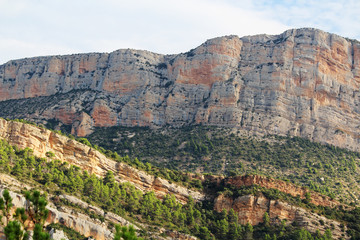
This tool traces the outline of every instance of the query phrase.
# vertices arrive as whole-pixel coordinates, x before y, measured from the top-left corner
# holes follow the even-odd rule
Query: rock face
[[[46,221],[45,225],[52,223],[60,223],[68,227],[73,229],[86,237],[90,236],[100,240],[113,239],[113,233],[107,229],[106,225],[101,223],[100,220],[95,220],[86,215],[81,213],[77,213],[70,208],[64,207],[58,209],[51,204],[47,208],[49,211],[49,215]],[[25,197],[20,194],[10,191],[10,195],[13,199],[12,203],[14,208],[13,211],[18,207],[22,207],[26,206],[26,201]],[[0,191],[1,197],[3,190],[6,189],[2,186],[0,186]]]
[[[128,226],[132,225],[136,230],[140,230],[139,226],[143,229],[157,229],[158,227],[147,225],[137,222],[130,222],[122,217],[111,212],[105,212],[101,209],[95,206],[89,204],[73,196],[64,194],[59,196],[60,198],[65,200],[72,205],[71,207],[64,205],[58,206],[48,199],[49,203],[46,208],[49,210],[49,215],[45,222],[45,226],[52,223],[59,223],[80,233],[89,239],[108,240],[113,239],[114,224],[119,224],[122,226]],[[29,190],[33,188],[29,185],[25,184],[6,174],[2,173],[0,175],[0,197],[5,189],[8,189],[13,200],[12,214],[17,207],[24,207],[26,203],[25,197],[19,193],[23,190]],[[158,228],[159,232],[155,232],[149,231],[150,238],[163,240],[168,239],[197,240],[197,238],[183,233],[162,228]],[[63,231],[51,229],[50,233],[51,239],[61,239],[68,240]],[[99,216],[103,216],[105,220],[104,222],[77,211],[78,209],[88,210]],[[0,239],[5,239],[2,230],[0,230]],[[30,223],[29,227],[32,229],[33,227]],[[162,234],[167,236],[160,236]]]
[[[63,231],[58,230],[54,229],[51,229],[50,233],[49,231],[50,237],[51,239],[56,240],[69,240]]]
[[[225,180],[225,184],[232,185],[238,188],[245,186],[250,186],[257,185],[269,189],[276,189],[281,192],[289,194],[295,197],[299,196],[303,200],[305,197],[306,193],[309,193],[311,198],[311,203],[322,206],[327,207],[335,207],[341,204],[337,200],[333,200],[329,197],[320,194],[320,193],[312,191],[304,187],[301,187],[297,185],[280,180],[270,178],[257,175],[251,175],[247,176],[243,176],[231,177]]]
[[[327,228],[332,229],[332,233],[335,239],[340,239],[345,237],[345,233],[341,230],[340,223],[336,221],[328,219],[324,217],[308,211],[299,207],[293,206],[285,202],[267,199],[266,197],[262,196],[245,195],[234,199],[220,195],[215,200],[214,209],[220,213],[225,208],[228,212],[232,207],[238,215],[239,221],[242,224],[251,223],[253,226],[263,222],[264,213],[268,213],[270,220],[274,223],[280,223],[280,221],[286,219],[286,223],[290,224],[295,221],[297,225],[301,226],[314,233],[318,228],[323,234]]]
[[[170,183],[162,178],[157,178],[142,171],[136,169],[124,163],[115,161],[108,158],[96,150],[76,141],[42,128],[35,126],[18,122],[8,121],[0,118],[0,138],[8,141],[11,145],[15,145],[21,148],[29,148],[33,150],[35,156],[42,157],[46,157],[46,152],[54,152],[55,158],[69,163],[79,167],[84,170],[86,170],[91,174],[93,173],[101,177],[105,176],[107,171],[112,171],[117,181],[122,182],[127,181],[134,184],[135,187],[143,191],[154,191],[156,195],[160,198],[168,194],[173,194],[181,202],[187,202],[189,196],[192,196],[194,200],[198,201],[204,199],[204,194],[199,192],[193,191],[174,183]]]
[[[306,28],[286,31],[279,35],[261,35],[244,37],[228,36],[209,40],[200,46],[184,54],[172,55],[161,55],[145,51],[129,50],[120,50],[110,53],[98,53],[34,58],[11,61],[0,67],[0,116],[26,118],[39,122],[53,120],[59,121],[63,124],[70,125],[72,133],[82,136],[91,133],[93,127],[122,126],[145,126],[156,127],[170,125],[206,124],[236,127],[255,134],[288,134],[355,150],[360,150],[359,137],[360,113],[358,105],[360,98],[360,43],[318,30]]]

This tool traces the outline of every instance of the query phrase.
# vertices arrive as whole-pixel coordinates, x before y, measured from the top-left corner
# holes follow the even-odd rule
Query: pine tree
[[[114,240],[122,240],[120,239],[127,240],[143,240],[142,238],[138,238],[135,233],[135,230],[133,226],[127,227],[125,226],[121,227],[118,225],[115,226],[116,232],[114,238]]]
[[[28,235],[28,234],[23,232],[21,225],[18,221],[9,221],[4,229],[4,232],[7,240],[20,240],[27,239]],[[34,239],[36,239],[35,237]]]
[[[252,240],[253,238],[253,233],[254,229],[253,231],[253,226],[248,222],[245,227],[245,239],[248,240]]]
[[[46,209],[47,202],[45,196],[41,196],[40,192],[35,190],[31,193],[27,191],[25,194],[25,197],[28,203],[27,202],[26,212],[27,214],[34,223],[37,224],[43,225],[44,222],[48,216],[50,210]]]
[[[114,175],[112,171],[108,171],[105,176],[103,180],[104,184],[109,186],[111,188],[113,187],[115,183],[115,179]]]
[[[10,212],[12,205],[13,207],[12,201],[12,197],[11,197],[9,192],[6,188],[3,192],[3,197],[0,197],[0,210],[2,210],[3,216],[6,217],[6,225],[7,225],[10,219]]]
[[[264,226],[268,228],[269,226],[270,228],[270,218],[268,213],[266,211],[264,214],[263,220]]]

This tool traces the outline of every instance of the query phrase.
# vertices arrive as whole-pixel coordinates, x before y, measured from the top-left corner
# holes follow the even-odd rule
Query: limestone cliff
[[[331,228],[334,239],[339,239],[344,238],[344,233],[341,229],[340,222],[326,218],[315,213],[310,212],[302,208],[290,205],[288,203],[277,200],[270,200],[263,196],[258,196],[258,197],[250,195],[241,196],[235,199],[221,195],[215,199],[214,206],[216,211],[220,212],[225,208],[228,212],[232,207],[239,217],[239,222],[242,224],[250,223],[256,225],[263,222],[263,218],[265,213],[269,215],[271,222],[279,224],[281,220],[286,220],[286,224],[290,224],[296,222],[297,225],[305,228],[314,233],[318,228],[323,234],[327,228]],[[323,222],[323,224],[319,224],[319,222]]]
[[[107,53],[97,53],[33,58],[10,61],[0,67],[0,116],[26,118],[40,122],[55,120],[70,126],[72,133],[82,136],[89,134],[94,126],[101,127],[118,125],[155,127],[168,125],[174,126],[200,123],[236,127],[255,134],[288,134],[355,150],[360,150],[359,137],[360,115],[359,109],[360,63],[360,43],[315,29],[305,28],[286,31],[279,35],[262,35],[242,37],[232,36],[221,37],[209,40],[200,46],[184,54],[164,55],[128,49]]]
[[[127,181],[134,184],[137,188],[143,191],[154,191],[157,196],[161,198],[167,194],[174,194],[177,199],[181,202],[186,202],[189,196],[192,196],[195,201],[204,199],[204,194],[196,191],[190,190],[184,187],[160,178],[155,177],[142,171],[136,169],[124,163],[115,161],[108,158],[96,150],[76,141],[48,130],[35,126],[18,122],[8,121],[0,118],[0,138],[6,140],[12,145],[22,148],[27,147],[33,150],[35,156],[42,157],[46,157],[46,152],[54,152],[56,159],[67,162],[88,171],[91,175],[93,173],[101,177],[105,176],[106,172],[110,171],[114,172],[115,179],[120,182]]]
[[[114,235],[112,231],[114,224],[119,224],[123,226],[133,225],[135,229],[139,230],[139,226],[144,228],[143,224],[135,222],[131,223],[125,219],[111,212],[105,212],[101,209],[95,206],[89,204],[73,196],[67,195],[60,195],[60,198],[64,199],[73,206],[78,206],[80,209],[67,206],[58,206],[50,200],[47,208],[49,211],[49,215],[45,222],[45,226],[52,223],[58,223],[63,225],[76,231],[89,239],[106,240],[113,239]],[[20,192],[25,189],[30,190],[32,187],[17,180],[5,174],[0,174],[0,196],[2,196],[4,189],[8,189],[13,200],[13,206],[11,212],[13,213],[17,207],[25,207],[27,203],[25,197]],[[162,237],[157,233],[149,232],[152,239],[157,239],[161,240],[166,239],[195,240],[198,239],[192,236],[175,231],[164,229],[161,230],[167,237]],[[79,209],[87,210],[94,213],[95,215],[104,217],[105,221],[101,221],[82,212],[78,212]],[[26,222],[27,226],[32,230],[33,226],[30,222]],[[1,237],[3,233],[1,228],[0,233],[0,239],[6,239]]]
[[[327,196],[321,195],[320,193],[312,191],[304,187],[299,186],[291,183],[276,179],[255,175],[251,175],[247,176],[243,176],[231,177],[225,180],[225,184],[230,185],[237,187],[257,185],[269,189],[276,189],[281,192],[289,194],[295,197],[299,197],[304,200],[306,193],[309,193],[311,198],[311,203],[322,206],[329,207],[335,207],[341,204],[338,201],[334,200]]]

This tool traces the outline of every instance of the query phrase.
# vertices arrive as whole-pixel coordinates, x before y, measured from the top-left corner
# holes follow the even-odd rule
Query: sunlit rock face
[[[301,226],[314,233],[318,228],[323,234],[329,226],[333,226],[332,232],[336,239],[341,239],[343,232],[340,226],[340,222],[326,218],[301,207],[295,206],[281,199],[271,199],[262,194],[237,196],[229,196],[225,194],[219,194],[214,201],[214,210],[221,213],[224,209],[230,211],[232,208],[237,215],[239,222],[244,225],[248,223],[254,225],[258,225],[264,221],[264,215],[267,213],[272,224],[280,224],[282,220],[286,220],[286,224],[291,224],[295,222],[298,226]],[[257,175],[246,175],[244,176],[239,176],[226,178],[224,182],[226,186],[231,186],[241,190],[242,187],[259,186],[268,189],[274,189],[300,199],[304,199],[307,192],[311,197],[310,201],[313,205],[333,208],[338,207],[341,203],[324,195],[285,181]],[[322,221],[327,224],[319,226],[318,221]]]
[[[216,211],[220,212],[224,209],[228,211],[233,209],[237,215],[240,223],[244,225],[248,223],[253,225],[257,225],[263,222],[265,213],[267,213],[272,224],[280,224],[281,220],[285,220],[287,225],[296,222],[297,226],[300,226],[312,232],[318,230],[322,233],[325,233],[326,229],[332,226],[332,232],[334,239],[341,239],[343,236],[343,232],[341,229],[341,223],[337,221],[328,219],[322,216],[305,209],[291,205],[289,203],[278,200],[272,200],[262,196],[245,195],[234,199],[220,194],[215,200],[214,205]],[[322,220],[325,224],[323,225],[317,224]]]
[[[32,149],[35,156],[46,158],[46,152],[53,152],[56,159],[77,166],[91,174],[94,174],[100,177],[104,177],[108,171],[113,171],[115,178],[118,182],[130,182],[138,189],[144,192],[150,191],[154,191],[157,197],[162,198],[168,194],[173,194],[179,202],[186,203],[190,195],[196,201],[204,200],[205,196],[203,193],[189,189],[183,186],[168,181],[159,177],[155,177],[143,171],[141,171],[122,162],[117,162],[108,158],[101,153],[86,145],[46,129],[31,125],[18,122],[8,121],[0,118],[0,138],[5,140],[10,144],[16,146],[21,149],[28,148]]]
[[[0,67],[0,117],[24,117],[39,122],[54,119],[71,126],[71,132],[79,136],[84,136],[92,132],[93,127],[122,126],[148,126],[152,127],[206,124],[240,128],[252,134],[274,134],[300,136],[313,140],[359,151],[359,136],[360,116],[359,112],[360,60],[360,43],[315,29],[304,28],[287,31],[279,35],[260,35],[244,37],[230,36],[215,38],[184,54],[170,55],[162,55],[149,52],[128,49],[107,53],[97,53],[34,58],[11,61]],[[20,110],[19,101],[33,107]],[[17,101],[5,101],[12,99]]]

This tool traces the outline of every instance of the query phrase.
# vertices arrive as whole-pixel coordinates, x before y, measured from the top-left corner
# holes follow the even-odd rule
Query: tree
[[[9,221],[4,229],[4,232],[7,240],[23,240],[28,239],[28,233],[24,233],[24,232],[22,229],[21,224],[17,221]],[[35,237],[34,239],[36,239]]]
[[[303,229],[299,229],[301,230],[297,230],[295,233],[294,239],[297,240],[313,240],[313,238],[311,234],[311,232],[310,234],[307,230]]]
[[[6,225],[7,225],[10,219],[10,210],[12,206],[12,199],[8,190],[6,188],[3,192],[3,197],[4,198],[0,197],[0,209],[2,210],[3,216],[7,217],[6,218]]]
[[[21,223],[15,220],[16,221],[9,221],[10,219],[10,211],[13,205],[12,203],[12,199],[8,190],[6,188],[3,192],[3,197],[4,198],[0,197],[0,210],[1,208],[3,214],[6,218],[6,220],[4,230],[5,235],[7,240],[20,240],[27,239],[28,235],[28,233],[22,229],[25,228],[20,224],[25,222],[27,218],[27,217],[24,212],[24,209],[16,209],[14,216],[14,217],[20,219]]]
[[[265,234],[264,240],[272,240],[271,236],[269,234]]]
[[[203,240],[213,240],[214,238],[211,233],[207,227],[200,227],[199,230],[199,238]]]
[[[265,227],[270,227],[270,218],[268,213],[266,211],[263,218],[264,224]]]
[[[332,240],[333,238],[332,237],[332,233],[330,229],[326,229],[324,236],[324,239],[327,240]]]
[[[25,229],[25,222],[28,218],[28,216],[27,216],[24,208],[17,208],[15,212],[14,217],[16,219],[21,222]]]
[[[80,138],[76,139],[77,141],[86,145],[90,147],[92,147],[92,144],[87,140],[89,139],[83,138]]]
[[[42,228],[43,228],[42,225],[39,224],[35,224],[34,230],[33,239],[40,240],[49,240],[50,238],[50,237],[49,233],[45,232],[44,232]]]
[[[241,239],[242,230],[241,225],[239,225],[233,222],[230,222],[229,225],[228,239]]]
[[[223,220],[218,220],[216,223],[216,232],[217,238],[222,239],[226,239],[226,237],[229,231],[229,225],[226,219],[221,219]]]
[[[34,234],[33,239],[42,240],[46,240],[50,239],[50,235],[43,230],[44,221],[45,221],[48,216],[50,210],[46,209],[47,202],[45,197],[41,195],[39,191],[36,190],[31,193],[27,191],[26,193],[25,191],[25,197],[27,201],[26,212],[30,219],[35,225],[34,230]]]
[[[103,180],[104,184],[107,185],[112,188],[113,187],[115,183],[115,179],[112,171],[108,171],[105,176]]]
[[[253,231],[253,226],[248,222],[245,227],[245,239],[248,240],[252,240],[253,238],[253,233],[254,229]]]
[[[238,217],[234,210],[234,209],[231,208],[228,214],[228,222],[230,223],[234,223],[238,224]]]
[[[114,238],[114,240],[122,240],[120,239],[127,240],[143,240],[142,238],[138,238],[135,233],[135,230],[133,226],[127,227],[125,226],[121,227],[118,225],[115,226],[116,232]]]
[[[305,195],[305,199],[302,201],[307,204],[310,203],[311,203],[311,196],[310,192],[306,192]]]
[[[44,222],[48,216],[49,211],[46,208],[47,202],[45,197],[41,196],[40,192],[35,190],[31,193],[27,191],[25,194],[25,197],[28,203],[26,209],[27,214],[34,223],[43,225]]]

